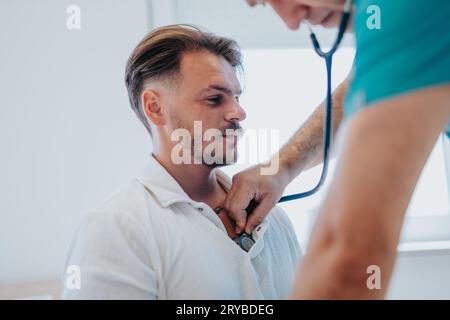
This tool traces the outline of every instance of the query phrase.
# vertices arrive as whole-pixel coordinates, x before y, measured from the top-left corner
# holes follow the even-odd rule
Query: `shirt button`
[[[201,212],[203,212],[203,208],[202,207],[198,207],[200,208],[196,208]]]

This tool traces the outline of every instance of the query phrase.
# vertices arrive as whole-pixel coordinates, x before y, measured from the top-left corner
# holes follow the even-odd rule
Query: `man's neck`
[[[212,207],[220,205],[225,197],[225,192],[217,181],[216,173],[214,169],[202,164],[174,164],[169,155],[162,153],[160,153],[153,156],[171,175],[180,185],[189,197],[195,201],[207,203],[208,205]]]
[[[195,201],[205,203],[214,209],[221,207],[226,197],[226,193],[217,180],[215,169],[204,165],[196,164],[182,164],[178,165],[174,164],[169,155],[163,153],[159,153],[153,156],[172,176],[180,185],[189,197]],[[222,209],[218,212],[216,212],[221,220],[230,238],[234,239],[239,236],[235,232],[236,225]]]

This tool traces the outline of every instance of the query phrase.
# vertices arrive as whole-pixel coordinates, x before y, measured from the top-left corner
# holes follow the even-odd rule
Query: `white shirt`
[[[249,252],[245,252],[229,237],[221,220],[208,205],[191,200],[177,182],[154,158],[150,156],[150,160],[141,177],[131,182],[125,190],[112,196],[101,205],[88,214],[78,229],[70,249],[65,270],[70,266],[78,266],[80,271],[80,289],[70,289],[65,286],[63,298],[68,299],[276,299],[287,298],[293,282],[300,251],[294,231],[290,221],[282,209],[275,207],[263,222],[259,231],[252,234],[256,241]],[[217,179],[225,188],[230,188],[230,180],[222,171],[217,170]]]

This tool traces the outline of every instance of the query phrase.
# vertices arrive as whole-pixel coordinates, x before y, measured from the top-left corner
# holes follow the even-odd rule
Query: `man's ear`
[[[154,90],[147,89],[142,92],[141,97],[142,104],[144,113],[150,120],[154,125],[159,126],[165,125],[165,119],[163,115],[160,99],[159,93]]]

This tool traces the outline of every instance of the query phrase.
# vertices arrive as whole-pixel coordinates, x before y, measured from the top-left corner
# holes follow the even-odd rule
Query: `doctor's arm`
[[[349,123],[344,133],[344,138],[334,179],[316,222],[307,251],[299,270],[294,289],[293,298],[309,299],[348,299],[383,298],[393,269],[398,242],[405,212],[422,170],[437,139],[450,117],[450,86],[441,86],[413,93],[379,103],[357,114]],[[380,267],[381,289],[370,290],[367,285],[369,266]]]
[[[232,186],[224,203],[224,207],[228,214],[236,223],[239,233],[245,229],[249,235],[256,226],[260,224],[281,197],[287,185],[303,171],[311,168],[321,163],[323,159],[323,116],[325,103],[321,103],[307,121],[303,124],[282,149],[272,158],[271,163],[278,163],[278,171],[272,175],[261,175],[261,170],[267,166],[262,164],[253,167],[234,175]],[[348,78],[333,92],[333,129],[335,133],[341,124],[343,111],[342,107],[349,83]],[[257,206],[248,217],[245,211],[252,199],[256,200]]]

